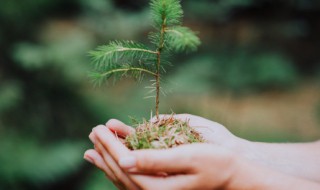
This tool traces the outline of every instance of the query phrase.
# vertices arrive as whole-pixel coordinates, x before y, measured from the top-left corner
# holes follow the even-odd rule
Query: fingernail
[[[90,157],[86,155],[85,154],[84,159],[92,164],[94,164],[94,160]]]
[[[94,145],[95,141],[94,134],[92,133],[90,133],[89,138]]]
[[[127,157],[120,158],[119,163],[120,167],[127,169],[128,169],[132,168],[136,166],[136,158],[131,156]]]

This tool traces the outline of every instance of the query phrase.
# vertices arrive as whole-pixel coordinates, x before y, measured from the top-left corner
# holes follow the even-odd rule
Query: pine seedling
[[[95,83],[99,85],[106,81],[112,77],[116,80],[126,77],[132,77],[140,81],[146,75],[153,76],[155,96],[155,110],[156,122],[144,122],[143,127],[138,129],[136,134],[127,138],[129,145],[132,149],[145,148],[158,148],[155,144],[164,143],[164,147],[161,144],[161,148],[171,147],[167,141],[176,142],[175,133],[183,133],[187,132],[193,134],[191,140],[194,141],[194,136],[198,136],[195,132],[188,128],[183,127],[178,129],[171,126],[186,126],[188,121],[179,121],[175,120],[171,117],[166,119],[159,119],[160,86],[162,74],[166,71],[166,66],[170,63],[165,59],[173,52],[187,52],[196,50],[200,44],[200,40],[194,32],[187,27],[182,26],[183,11],[181,5],[180,0],[151,0],[150,5],[152,21],[154,30],[149,33],[149,38],[152,49],[143,44],[131,41],[113,41],[106,45],[100,46],[95,50],[90,52],[92,63],[94,67],[94,71],[91,76]],[[168,133],[173,133],[170,137],[160,138],[159,135],[168,135]],[[164,139],[163,142],[160,142],[159,139]],[[166,130],[161,128],[166,126]],[[189,134],[184,136],[187,138]],[[199,137],[195,139],[201,139]]]

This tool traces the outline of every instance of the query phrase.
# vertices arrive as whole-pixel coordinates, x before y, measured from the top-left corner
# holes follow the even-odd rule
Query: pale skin
[[[165,150],[146,150],[130,151],[123,144],[123,138],[134,131],[134,129],[117,120],[109,120],[106,125],[100,125],[94,128],[89,136],[96,149],[86,151],[84,157],[105,172],[106,176],[120,189],[128,189],[133,190],[144,189],[148,190],[167,189],[173,190],[184,189],[244,189],[248,190],[253,189],[311,189],[320,189],[320,142],[293,144],[276,144],[252,142],[236,137],[221,125],[212,121],[196,116],[185,114],[181,114],[174,117],[181,119],[190,119],[190,125],[207,139],[207,143],[187,145],[183,145],[176,148]]]

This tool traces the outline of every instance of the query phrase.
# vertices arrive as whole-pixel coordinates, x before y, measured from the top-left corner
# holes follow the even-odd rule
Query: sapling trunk
[[[158,51],[157,58],[157,64],[156,81],[156,100],[155,104],[156,104],[155,110],[156,116],[156,118],[159,122],[159,107],[160,99],[159,101],[160,97],[160,71],[161,57],[161,53],[162,52]]]
[[[161,53],[164,46],[164,37],[166,26],[166,15],[163,15],[162,18],[163,21],[161,25],[160,36],[160,41],[157,50],[157,67],[156,84],[156,117],[159,122],[159,115],[160,91],[160,73],[161,57]]]

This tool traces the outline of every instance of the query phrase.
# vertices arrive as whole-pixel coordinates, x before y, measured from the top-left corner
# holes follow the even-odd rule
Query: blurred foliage
[[[200,1],[187,1],[186,4],[187,10],[193,11],[193,15],[194,13],[196,18],[197,17],[206,18],[206,19],[219,21],[226,20],[230,16],[230,12],[232,12],[234,8],[241,8],[251,6],[255,2],[252,0],[234,0],[214,1],[207,1],[204,0]]]
[[[102,176],[100,171],[94,171],[88,178],[88,180],[84,186],[78,189],[83,190],[100,190],[104,189],[113,190],[117,190],[117,188],[112,185],[111,181],[106,180],[106,178],[103,174]]]
[[[148,0],[135,1],[123,0],[55,0],[2,0],[0,8],[0,144],[1,151],[0,189],[24,190],[51,189],[113,189],[111,183],[105,180],[104,175],[91,167],[82,160],[83,151],[90,147],[87,137],[92,127],[113,117],[124,119],[129,115],[149,117],[151,102],[136,98],[143,96],[140,86],[128,87],[122,83],[126,90],[109,87],[97,90],[91,87],[87,77],[89,63],[87,52],[95,46],[104,44],[113,39],[133,39],[144,42],[151,27],[148,21],[149,13],[146,8]],[[273,90],[283,91],[293,89],[305,79],[320,76],[319,68],[320,58],[319,54],[320,42],[319,37],[320,2],[305,0],[275,1],[267,0],[258,1],[247,0],[182,0],[186,18],[184,24],[200,32],[200,38],[204,43],[199,52],[191,55],[180,54],[172,60],[174,66],[165,79],[166,88],[170,92],[189,94],[218,93],[222,91],[230,91],[236,96],[246,94],[258,94],[264,91]],[[275,135],[271,136],[254,136],[262,140],[279,139],[286,134]],[[115,102],[130,103],[122,107]]]
[[[241,50],[237,50],[226,55],[222,53],[218,54],[208,55],[206,54],[198,56],[186,62],[184,66],[179,68],[172,76],[169,80],[172,83],[167,88],[174,89],[178,92],[193,93],[201,93],[209,91],[212,88],[217,91],[226,90],[232,91],[236,96],[248,92],[256,92],[273,89],[288,89],[297,83],[299,76],[290,59],[276,53],[269,53],[265,52],[255,53],[251,53]],[[186,74],[187,73],[192,73],[192,75]],[[190,86],[194,86],[191,90]]]
[[[21,137],[16,137],[11,135],[6,137],[2,136],[1,139],[1,150],[6,153],[1,156],[0,160],[2,164],[0,176],[3,183],[7,183],[13,186],[17,185],[17,180],[27,181],[38,186],[49,181],[54,180],[63,176],[67,173],[73,172],[78,170],[79,165],[82,161],[81,157],[84,145],[83,143],[65,142],[60,142],[50,146],[44,146],[40,143],[34,141],[29,138],[22,139]],[[14,164],[12,164],[12,160],[14,160]]]
[[[229,54],[229,57],[226,56],[221,58],[214,62],[217,63],[217,67],[212,69],[217,74],[213,77],[216,77],[216,85],[221,88],[228,88],[232,90],[236,93],[240,93],[244,91],[253,90],[260,90],[276,88],[281,89],[285,89],[290,87],[295,84],[296,84],[298,75],[291,61],[284,57],[275,53],[256,53],[250,54],[240,51],[238,51],[233,54]]]

